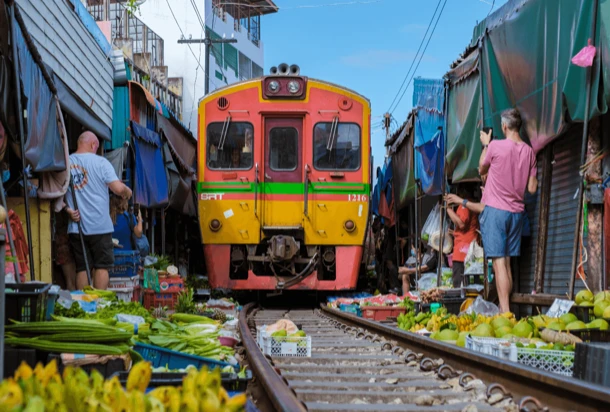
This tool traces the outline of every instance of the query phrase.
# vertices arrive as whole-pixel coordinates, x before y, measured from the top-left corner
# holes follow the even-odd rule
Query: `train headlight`
[[[291,94],[295,94],[299,92],[300,90],[300,86],[299,82],[293,80],[288,83],[288,90]]]
[[[210,221],[209,226],[210,230],[214,232],[216,232],[220,230],[222,226],[221,222],[217,219],[214,219]]]
[[[280,87],[279,83],[276,81],[271,81],[268,85],[268,91],[271,93],[276,93],[279,91]]]
[[[344,229],[348,232],[353,232],[356,228],[356,224],[351,220],[347,220],[344,224]]]

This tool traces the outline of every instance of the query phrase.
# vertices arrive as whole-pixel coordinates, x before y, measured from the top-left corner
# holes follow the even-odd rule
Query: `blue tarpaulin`
[[[135,139],[132,140],[134,144],[136,165],[135,170],[135,202],[149,208],[168,205],[168,186],[164,162],[161,150],[162,145],[160,137],[157,133],[144,127],[133,121],[131,124]]]
[[[416,179],[420,179],[423,192],[429,195],[441,195],[441,185],[444,174],[444,134],[440,128],[445,127],[444,112],[445,89],[443,80],[425,79],[417,78],[414,83],[413,105],[416,111],[414,140],[415,154],[415,163],[414,167]]]
[[[23,104],[27,112],[25,151],[25,156],[33,171],[39,173],[61,171],[66,170],[66,164],[64,148],[57,121],[57,107],[55,98],[44,78],[41,70],[32,56],[27,45],[21,28],[17,22],[13,21],[15,29],[15,41],[17,48],[19,71],[23,93],[25,97]]]
[[[372,200],[371,207],[372,212],[374,215],[378,215],[379,211],[379,206],[381,191],[380,184],[381,184],[380,180],[381,176],[381,168],[377,166],[377,173],[376,171],[377,181],[373,190]]]
[[[100,28],[95,20],[91,15],[87,9],[80,0],[70,0],[74,8],[75,13],[76,13],[83,24],[89,32],[106,56],[109,56],[112,49],[111,45]]]

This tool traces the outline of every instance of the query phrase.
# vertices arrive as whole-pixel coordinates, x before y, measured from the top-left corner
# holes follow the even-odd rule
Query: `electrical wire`
[[[439,14],[434,26],[422,53],[419,58],[418,62],[412,74],[410,79],[401,96],[394,108],[390,113],[392,113],[398,106],[402,100],[416,73],[433,36],[439,21],[441,17],[445,7],[447,3],[447,0],[445,0]]]
[[[487,15],[488,18],[489,16],[493,10],[495,5],[495,0],[493,0],[491,4],[491,7]]]
[[[354,1],[333,3],[314,5],[301,5],[290,7],[282,7],[281,10],[289,10],[311,8],[332,7],[337,6],[360,5],[372,4],[380,2],[384,0],[372,0],[364,1]],[[240,3],[232,2],[221,2],[219,6],[232,6],[230,5],[236,6],[252,8],[256,9],[261,8],[270,8],[270,5],[252,5]]]
[[[414,57],[410,67],[403,81],[392,102],[389,107],[388,112],[390,112],[396,100],[400,94],[402,89],[406,82],[413,67],[426,38],[427,35],[431,27],[440,5],[443,0],[439,0],[437,4],[436,8],[426,30],[423,36],[416,54]]]
[[[202,69],[207,80],[209,81],[210,79],[207,72],[206,72],[204,67],[201,65],[200,58],[198,59],[190,44],[186,43],[193,56],[196,60],[198,65],[199,66],[197,67]],[[173,18],[181,33],[182,37],[183,38],[187,38],[186,37],[177,19],[169,2],[169,0],[166,0],[167,5],[171,13]],[[214,81],[213,83],[218,87]]]

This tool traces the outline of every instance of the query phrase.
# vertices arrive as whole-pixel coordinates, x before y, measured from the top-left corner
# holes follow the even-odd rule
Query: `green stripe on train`
[[[359,194],[370,194],[370,185],[364,183],[342,182],[338,183],[332,182],[314,182],[310,183],[309,192],[314,193],[340,194],[344,193]],[[198,182],[197,189],[197,193],[216,193],[220,192],[227,193],[246,193],[255,191],[255,183],[227,182]],[[273,183],[269,182],[265,183],[260,182],[258,189],[259,193],[280,195],[285,194],[304,194],[304,183],[281,183],[277,182]]]

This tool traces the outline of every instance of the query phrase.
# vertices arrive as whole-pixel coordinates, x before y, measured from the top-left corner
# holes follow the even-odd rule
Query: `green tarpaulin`
[[[505,108],[518,107],[524,120],[523,137],[531,142],[536,153],[568,129],[569,122],[583,122],[585,114],[586,69],[571,63],[571,58],[586,46],[592,32],[595,0],[510,0],[475,28],[470,46],[475,50],[467,59],[449,73],[448,77],[453,78],[449,94],[448,111],[448,158],[450,177],[452,172],[454,181],[477,179],[478,157],[480,153],[479,131],[482,126],[493,126],[495,135],[501,138],[500,114]],[[605,113],[610,96],[608,38],[605,27],[610,27],[610,6],[608,1],[600,0],[599,7],[596,42],[601,58],[596,58],[592,72],[592,92],[589,119]],[[455,72],[459,70],[468,72],[469,59],[476,60],[477,69],[465,76]],[[484,119],[479,120],[482,102]]]
[[[392,160],[394,186],[398,199],[398,210],[402,209],[415,199],[416,191],[414,172],[414,150],[413,146],[414,138],[414,115],[412,112],[403,127],[398,137],[393,143],[390,149]]]

